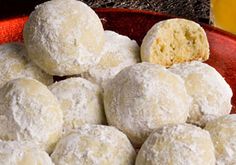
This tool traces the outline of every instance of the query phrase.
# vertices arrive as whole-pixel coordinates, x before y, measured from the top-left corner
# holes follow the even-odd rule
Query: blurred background
[[[123,8],[140,9],[156,11],[162,12],[187,18],[200,22],[209,23],[209,8],[210,4],[209,0],[81,0],[86,3],[90,6],[94,8],[104,7],[115,8]],[[28,15],[32,11],[36,5],[44,2],[47,0],[0,0],[0,19],[12,17],[22,15]]]

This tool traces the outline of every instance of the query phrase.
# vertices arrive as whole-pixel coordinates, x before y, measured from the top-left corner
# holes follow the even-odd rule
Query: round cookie
[[[45,151],[41,150],[36,146],[33,144],[28,142],[10,141],[0,141],[0,164],[3,165],[54,165],[54,164],[49,156]]]
[[[214,148],[211,138],[208,132],[198,127],[192,125],[186,124],[180,124],[176,125],[167,125],[154,131],[148,138],[142,146],[137,156],[135,165],[194,165],[215,165],[215,161]]]
[[[7,82],[13,79],[23,77],[31,77],[38,80],[46,85],[50,85],[53,81],[53,77],[49,75],[44,72],[28,59],[25,47],[22,43],[6,43],[8,44],[4,44],[0,45],[0,88]]]
[[[51,156],[53,161],[56,165],[89,165],[87,164],[96,165],[133,165],[135,161],[136,154],[134,149],[128,139],[127,136],[114,127],[98,125],[84,125],[75,131],[62,138],[58,143],[54,151]]]
[[[178,76],[172,73],[163,67],[155,64],[145,63],[139,63],[126,68],[116,75],[104,88],[104,101],[105,111],[108,123],[116,127],[124,132],[135,146],[141,146],[141,145],[153,130],[166,124],[173,123],[183,123],[186,121],[188,114],[191,100],[185,89],[183,80]]]
[[[211,137],[215,147],[215,151],[216,155],[217,165],[232,165],[236,164],[236,158],[235,160],[236,154],[236,114],[231,114],[233,115],[226,115],[218,118],[207,123],[205,129],[210,132]]]
[[[221,75],[212,67],[207,64],[198,61],[194,61],[189,63],[177,64],[171,67],[170,70],[174,73],[179,75],[183,78],[185,82],[185,86],[188,93],[193,99],[189,117],[188,122],[193,123],[199,125],[204,125],[202,118],[207,115],[218,117],[230,113],[231,109],[231,105],[232,91],[230,87]]]
[[[206,34],[203,28],[198,24],[192,21],[184,19],[174,18],[176,19],[170,19],[156,23],[147,33],[144,38],[141,45],[141,57],[142,61],[163,65],[168,67],[176,63],[180,63],[195,60],[206,61],[209,57],[209,45]]]
[[[66,132],[72,129],[77,128],[82,125],[86,123],[93,124],[102,124],[106,123],[105,115],[104,112],[103,107],[103,103],[101,89],[95,84],[94,84],[87,80],[80,78],[71,78],[61,81],[57,82],[50,86],[48,87],[51,91],[57,98],[60,104],[61,108],[63,112],[64,124],[64,131]]]
[[[102,56],[100,62],[95,66],[89,69],[88,71],[81,74],[82,76],[83,77],[89,80],[102,86],[109,80],[113,78],[118,73],[123,69],[128,66],[132,65],[140,61],[139,52],[139,47],[135,40],[130,40],[127,36],[119,35],[119,34],[112,31],[107,30],[106,32],[105,30],[105,44],[103,50],[101,54]]]
[[[30,58],[41,68],[46,72],[52,75],[62,76],[79,74],[85,71],[90,67],[98,63],[100,59],[100,53],[104,44],[104,32],[101,21],[93,10],[85,4],[76,0],[52,0],[39,5],[35,9],[30,15],[29,19],[24,28],[23,37],[24,35],[24,41]]]
[[[50,153],[53,149],[56,143],[59,139],[62,133],[63,118],[61,109],[57,100],[55,96],[50,92],[46,86],[36,80],[29,78],[18,78],[10,81],[3,86],[0,90],[0,139],[5,140],[33,141],[38,143],[40,147],[46,150]]]

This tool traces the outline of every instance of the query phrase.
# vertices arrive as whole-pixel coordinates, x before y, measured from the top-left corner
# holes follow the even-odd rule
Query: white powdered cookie
[[[0,164],[3,165],[54,165],[54,164],[48,154],[44,151],[40,149],[32,143],[28,142],[10,141],[0,141]]]
[[[60,103],[61,108],[63,112],[64,124],[64,131],[66,132],[72,129],[77,128],[82,125],[86,123],[93,124],[102,124],[106,123],[105,114],[104,115],[102,96],[101,89],[95,84],[94,84],[87,80],[80,78],[70,78],[62,81],[57,82],[50,86],[49,88],[51,91],[57,98]]]
[[[141,146],[150,133],[155,129],[169,123],[184,123],[187,119],[189,111],[191,99],[187,94],[185,89],[183,80],[178,76],[172,73],[163,67],[155,64],[145,63],[139,63],[124,69],[116,75],[116,77],[107,83],[104,89],[104,103],[107,120],[109,125],[112,125],[123,131],[129,138],[134,145]]]
[[[76,0],[53,0],[44,3],[36,7],[34,11],[30,15],[29,19],[24,28],[24,41],[30,58],[41,68],[46,72],[52,75],[56,75],[61,76],[79,74],[88,70],[89,67],[93,66],[99,62],[101,56],[99,56],[104,44],[104,32],[101,21],[93,10],[85,4]]]
[[[102,56],[100,62],[95,66],[91,68],[86,72],[82,74],[82,78],[83,77],[89,80],[102,86],[109,80],[113,78],[118,73],[123,69],[128,66],[132,65],[140,61],[139,52],[139,47],[135,40],[131,40],[126,36],[120,35],[112,31],[105,31],[105,44],[103,50],[101,54]]]
[[[22,77],[31,77],[38,80],[46,85],[50,85],[53,81],[53,77],[49,75],[44,72],[38,67],[28,59],[26,51],[24,45],[20,43],[6,43],[8,44],[4,44],[0,45],[0,88],[7,82],[13,79],[19,78]]]
[[[199,125],[204,125],[202,118],[207,115],[218,117],[230,113],[231,109],[231,105],[232,91],[230,87],[221,75],[212,67],[207,64],[202,63],[198,61],[194,61],[189,63],[177,64],[170,68],[170,71],[181,76],[184,80],[186,89],[189,95],[193,97],[192,106],[190,112],[190,116],[187,122],[193,123]]]
[[[177,125],[168,125],[163,127],[156,130],[150,135],[141,148],[136,159],[136,165],[215,165],[215,161],[214,148],[211,138],[208,132],[198,127],[192,125],[186,124],[181,124]]]
[[[18,78],[10,81],[3,86],[0,90],[0,139],[5,140],[17,140],[21,141],[25,140],[32,141],[39,143],[40,147],[50,152],[52,151],[56,143],[59,139],[62,133],[63,118],[59,103],[54,95],[48,90],[46,86],[36,80],[29,78]]]
[[[205,129],[210,132],[211,137],[213,142],[215,146],[215,151],[216,155],[217,165],[235,165],[236,163],[236,114],[231,114],[233,115],[226,115],[211,121],[207,123]]]
[[[133,165],[135,161],[136,154],[134,149],[127,137],[127,136],[114,127],[98,125],[84,125],[84,126],[62,138],[58,143],[54,151],[51,156],[53,161],[56,165]]]
[[[184,19],[174,18],[176,19],[170,19],[156,23],[147,33],[143,40],[141,47],[141,55],[142,61],[145,61],[153,63],[160,64],[166,66],[171,66],[172,64],[185,62],[195,60],[206,61],[209,57],[209,45],[206,34],[203,28],[198,24],[192,21]]]

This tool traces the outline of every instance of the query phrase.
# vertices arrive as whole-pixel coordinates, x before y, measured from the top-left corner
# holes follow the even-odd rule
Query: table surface
[[[209,21],[209,0],[179,0],[181,1],[175,0],[81,0],[90,6],[94,8],[106,7],[123,8],[139,9],[156,11],[161,12],[167,13],[190,19],[201,22],[208,23]],[[0,19],[22,15],[28,15],[32,11],[33,11],[35,6],[46,1],[47,0],[23,0],[25,1],[17,0],[0,0]]]

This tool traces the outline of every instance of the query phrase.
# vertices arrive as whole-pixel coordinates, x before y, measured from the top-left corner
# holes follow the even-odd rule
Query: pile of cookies
[[[231,107],[232,90],[222,76],[212,67],[204,63],[209,57],[209,46],[205,32],[197,23],[183,19],[171,19],[157,23],[149,30],[144,38],[140,49],[136,41],[112,31],[104,30],[101,21],[94,11],[84,3],[74,0],[52,0],[37,6],[31,14],[24,28],[24,43],[7,43],[0,46],[0,165],[7,165],[117,165],[223,165],[236,164],[236,115],[230,115]],[[56,82],[53,81],[53,76],[65,76],[64,80]]]

